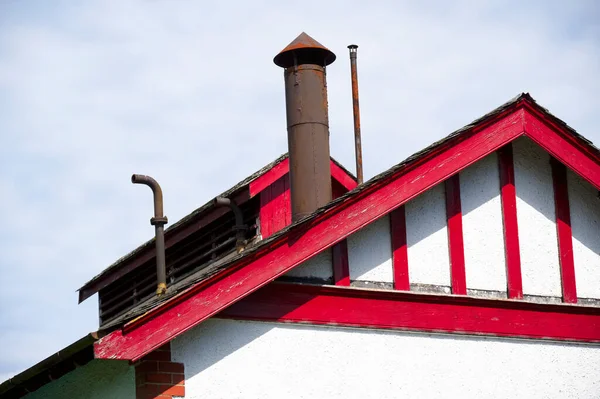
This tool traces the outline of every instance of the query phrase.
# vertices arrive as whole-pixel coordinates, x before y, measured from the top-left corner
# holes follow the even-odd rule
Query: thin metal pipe
[[[358,45],[352,44],[348,46],[350,58],[351,70],[352,96],[353,107],[354,125],[355,146],[356,164],[356,169],[358,184],[363,184],[363,173],[362,150],[360,120],[359,95],[358,88],[357,65],[357,51]]]
[[[143,184],[148,186],[153,190],[154,210],[154,216],[150,220],[151,225],[155,226],[156,264],[157,262],[157,289],[156,294],[160,296],[166,293],[167,288],[166,281],[165,243],[164,240],[164,225],[168,223],[168,219],[163,213],[163,199],[162,190],[159,184],[152,177],[144,175],[133,174],[131,178],[132,183],[137,184]]]
[[[216,197],[214,200],[214,204],[217,206],[225,206],[230,208],[234,214],[235,220],[235,224],[234,228],[236,235],[236,248],[238,252],[242,252],[245,246],[245,235],[247,227],[244,223],[243,215],[241,210],[234,201],[228,198],[220,197]]]

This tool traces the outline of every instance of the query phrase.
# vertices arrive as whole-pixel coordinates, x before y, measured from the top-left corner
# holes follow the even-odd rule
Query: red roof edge
[[[527,136],[559,160],[600,189],[600,160],[598,149],[557,118],[536,104],[528,94],[523,94],[496,110],[417,154],[315,212],[314,214],[284,229],[232,261],[229,266],[212,277],[195,285],[95,343],[95,357],[136,360],[272,281],[313,256],[346,238],[353,233],[519,137]]]

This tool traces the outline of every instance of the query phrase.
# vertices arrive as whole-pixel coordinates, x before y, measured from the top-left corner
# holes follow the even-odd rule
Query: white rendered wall
[[[135,399],[135,373],[134,369],[127,361],[107,360],[92,360],[91,362],[70,372],[58,379],[25,396],[26,399],[38,399],[58,398],[81,399],[103,399],[107,398],[122,399]]]
[[[542,149],[530,140],[526,138],[521,138],[513,142],[516,193],[517,195],[517,209],[523,290],[524,294],[552,296],[561,297],[561,285],[556,226],[555,221],[555,210],[553,186],[549,155]]]
[[[507,284],[506,277],[505,252],[498,161],[496,153],[493,153],[460,173],[460,184],[465,262],[467,288],[472,289],[506,291]]]
[[[433,284],[446,286],[450,286],[450,269],[449,258],[444,184],[440,184],[425,192],[409,202],[405,205],[408,254],[409,277],[411,283]]]
[[[600,397],[600,347],[528,341],[491,339],[450,335],[415,334],[399,332],[321,327],[212,319],[171,341],[173,361],[185,363],[186,399],[225,398],[506,398],[584,399]]]
[[[393,283],[392,253],[389,217],[386,215],[348,237],[347,241],[350,279],[355,280],[386,282]]]
[[[304,262],[286,274],[286,276],[291,277],[314,278],[325,280],[333,279],[332,254],[331,249],[327,249]]]
[[[600,298],[600,201],[597,190],[589,183],[569,170],[567,175],[573,243],[573,251],[575,268],[576,286],[578,297],[585,298]]]

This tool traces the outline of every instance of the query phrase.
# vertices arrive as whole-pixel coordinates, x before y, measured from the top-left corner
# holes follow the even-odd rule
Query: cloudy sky
[[[0,343],[0,382],[19,372],[97,328],[96,296],[77,306],[76,289],[119,257],[154,235],[148,221],[152,211],[150,190],[130,185],[131,173],[151,174],[163,185],[166,213],[172,223],[287,151],[282,70],[272,63],[272,57],[303,30],[336,53],[339,58],[328,70],[332,155],[353,170],[352,112],[347,44],[359,43],[359,70],[365,174],[367,179],[524,91],[591,140],[600,143],[600,3],[593,1],[360,1],[279,1],[225,2],[148,0],[56,1],[0,0],[0,202],[4,227],[0,233]]]

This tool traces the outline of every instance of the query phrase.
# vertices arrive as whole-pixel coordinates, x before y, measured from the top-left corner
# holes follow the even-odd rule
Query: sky
[[[0,337],[0,381],[4,381],[98,328],[97,296],[77,305],[77,289],[113,262],[153,236],[151,191],[130,183],[131,173],[151,174],[163,187],[166,213],[171,224],[287,151],[283,74],[271,59],[303,30],[337,54],[337,61],[327,68],[332,156],[354,171],[352,112],[348,44],[357,43],[365,179],[372,177],[523,92],[528,92],[541,104],[593,142],[600,144],[600,3],[594,0],[552,1],[301,1],[208,2],[169,0],[44,1],[0,0],[0,207],[4,226],[0,231]]]

